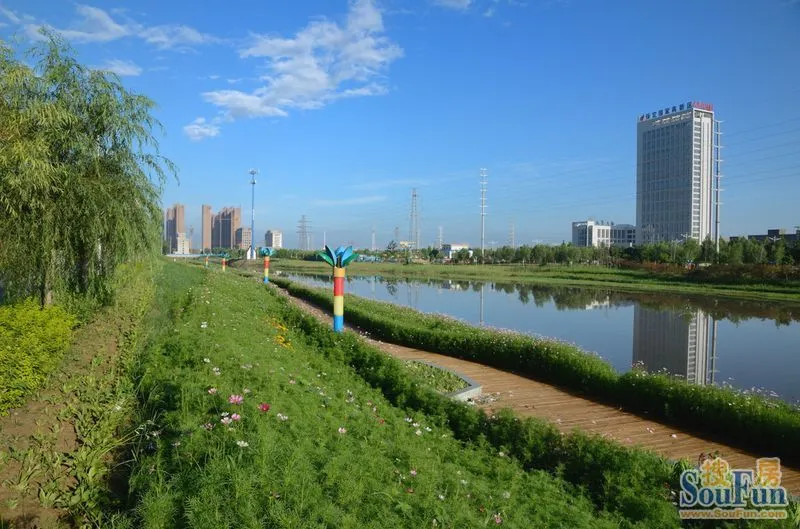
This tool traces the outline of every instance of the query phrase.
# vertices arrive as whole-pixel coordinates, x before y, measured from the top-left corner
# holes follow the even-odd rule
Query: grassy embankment
[[[455,279],[517,283],[527,282],[553,285],[578,286],[626,291],[672,292],[800,303],[800,281],[775,279],[765,280],[758,277],[749,277],[745,274],[721,275],[716,278],[706,278],[702,275],[692,275],[684,272],[652,273],[642,270],[630,270],[583,266],[531,266],[511,265],[467,265],[368,263],[351,263],[348,268],[348,275],[380,275],[385,277]],[[273,259],[272,270],[327,274],[331,272],[326,263],[283,259]],[[243,264],[249,268],[258,268],[259,262]]]
[[[535,338],[519,334],[478,328],[452,319],[430,315],[392,304],[346,295],[346,320],[367,330],[378,339],[481,363],[550,383],[590,398],[620,406],[629,411],[677,425],[761,454],[782,457],[786,463],[798,464],[800,460],[800,410],[777,400],[739,393],[727,388],[693,385],[677,378],[635,370],[620,375],[607,362],[572,345],[552,340]],[[273,282],[288,288],[290,293],[327,309],[331,308],[330,292],[326,289],[309,287],[274,277]]]
[[[214,271],[204,273],[204,281],[185,293],[168,331],[145,359],[140,387],[140,421],[151,419],[134,452],[137,464],[130,484],[138,503],[134,524],[143,527],[169,527],[181,524],[196,527],[418,527],[436,525],[443,527],[475,527],[500,521],[511,526],[614,527],[676,527],[679,521],[664,484],[673,482],[673,466],[658,457],[580,435],[563,436],[554,428],[536,420],[521,421],[507,413],[490,419],[474,408],[450,400],[416,382],[402,363],[370,347],[353,334],[338,335],[256,282]],[[168,264],[172,274],[191,274],[203,271],[189,266]]]

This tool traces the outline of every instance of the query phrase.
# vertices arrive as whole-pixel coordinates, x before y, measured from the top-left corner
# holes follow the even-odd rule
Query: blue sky
[[[569,241],[571,221],[590,217],[623,223],[635,221],[635,125],[639,114],[689,101],[710,101],[724,123],[725,140],[722,235],[765,232],[766,228],[800,225],[800,11],[799,0],[610,1],[580,0],[253,0],[203,7],[185,0],[122,2],[95,0],[87,4],[49,0],[0,0],[0,35],[31,40],[41,24],[56,29],[70,40],[85,64],[118,72],[127,86],[154,99],[167,134],[161,141],[162,152],[180,167],[179,179],[165,188],[164,203],[182,202],[199,241],[201,204],[243,206],[243,219],[250,220],[249,167],[259,169],[254,223],[259,236],[268,228],[281,229],[288,246],[297,245],[297,221],[303,213],[310,219],[316,244],[321,244],[324,230],[329,244],[369,245],[373,223],[380,247],[393,238],[395,225],[407,238],[412,187],[418,188],[423,243],[433,243],[440,225],[446,241],[480,244],[479,168],[488,168],[486,240],[505,244],[513,221],[517,243]]]

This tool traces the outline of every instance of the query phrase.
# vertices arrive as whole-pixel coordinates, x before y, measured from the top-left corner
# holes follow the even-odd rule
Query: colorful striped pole
[[[333,316],[333,331],[343,333],[344,323],[343,309],[344,295],[345,267],[334,267],[334,293]]]
[[[226,269],[226,259],[224,256],[222,259],[222,271],[224,272]]]
[[[263,280],[264,284],[270,283],[269,282],[269,266],[270,260],[269,256],[265,256],[264,259],[264,273]]]

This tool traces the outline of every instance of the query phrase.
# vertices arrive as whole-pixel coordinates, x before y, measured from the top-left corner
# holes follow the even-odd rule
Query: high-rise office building
[[[267,230],[265,236],[265,246],[277,249],[282,248],[282,232],[277,230]]]
[[[184,209],[184,205],[177,203],[165,210],[165,226],[164,237],[168,244],[169,251],[171,252],[177,250],[178,237],[178,233],[185,233]]]
[[[715,140],[716,124],[712,105],[706,103],[690,102],[639,116],[637,130],[637,189],[636,212],[637,244],[665,241],[681,241],[690,238],[701,241],[712,235],[712,192],[715,155]]]
[[[215,248],[234,248],[236,237],[236,230],[241,226],[241,208],[235,208],[227,207],[222,209],[219,213],[213,216],[211,229],[212,237],[211,245]]]
[[[251,228],[247,227],[241,227],[236,230],[235,235],[235,244],[236,248],[248,250],[250,248],[252,241],[252,237]]]
[[[201,238],[202,240],[201,251],[212,248],[212,214],[211,205],[202,204],[201,221]]]

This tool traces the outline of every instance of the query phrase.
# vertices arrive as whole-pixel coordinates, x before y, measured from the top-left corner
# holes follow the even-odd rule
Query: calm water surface
[[[556,338],[573,343],[606,359],[619,371],[627,371],[635,364],[642,364],[650,371],[665,370],[699,384],[728,384],[737,388],[775,394],[790,402],[800,402],[800,307],[781,306],[772,302],[731,301],[711,297],[668,294],[634,294],[604,290],[449,280],[404,280],[348,276],[345,292],[377,300],[395,302],[424,312],[446,314],[473,324],[509,329]],[[284,274],[288,278],[315,286],[330,286],[332,280],[326,275]]]

